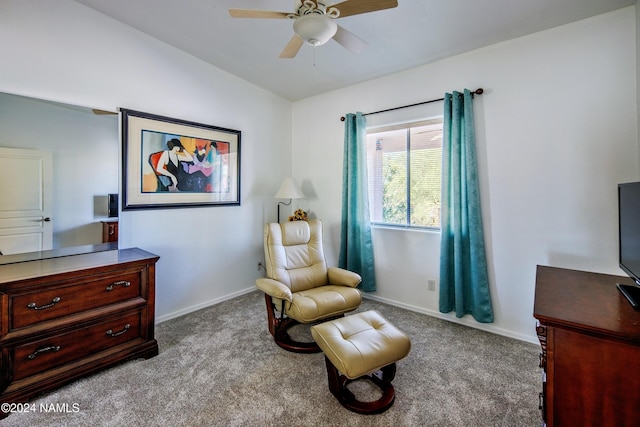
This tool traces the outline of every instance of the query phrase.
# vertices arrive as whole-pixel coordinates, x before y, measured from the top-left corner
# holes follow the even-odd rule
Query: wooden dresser
[[[616,287],[616,283],[633,283],[630,278],[549,267],[537,266],[534,314],[539,323],[537,331],[542,347],[540,365],[543,369],[543,391],[541,395],[541,408],[546,426],[612,426],[619,427],[640,425],[640,311],[635,311]]]
[[[119,250],[111,250],[0,265],[0,403],[26,402],[36,395],[130,359],[152,357],[158,354],[158,345],[154,338],[155,264],[160,257],[137,248]],[[0,411],[0,418],[8,415]]]

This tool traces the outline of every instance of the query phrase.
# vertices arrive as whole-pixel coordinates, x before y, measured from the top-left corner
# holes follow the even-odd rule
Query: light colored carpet
[[[541,390],[541,371],[537,368],[539,348],[535,345],[495,335],[365,299],[359,311],[375,309],[412,339],[412,349],[408,356],[397,364],[397,373],[393,383],[396,390],[396,402],[387,412],[377,415],[359,415],[344,409],[328,391],[324,357],[321,353],[308,355],[291,353],[276,346],[267,330],[263,295],[257,291],[158,325],[155,330],[161,353],[153,359],[132,361],[76,382],[34,400],[35,412],[15,413],[0,422],[4,426],[115,426],[447,426],[539,426],[538,394]],[[75,406],[80,410],[69,413],[40,411],[40,405],[67,404],[72,411]],[[375,390],[364,381],[350,386],[353,391],[375,396]],[[305,327],[297,332],[306,336]]]

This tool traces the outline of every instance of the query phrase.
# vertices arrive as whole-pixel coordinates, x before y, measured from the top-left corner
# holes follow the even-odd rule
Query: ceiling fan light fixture
[[[337,25],[332,19],[320,14],[310,14],[297,18],[293,25],[294,32],[307,43],[313,46],[319,46],[324,44],[332,38],[337,33]]]

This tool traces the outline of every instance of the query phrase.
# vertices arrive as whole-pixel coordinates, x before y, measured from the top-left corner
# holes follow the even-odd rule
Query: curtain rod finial
[[[340,121],[344,122],[345,121],[345,117],[343,116],[341,116],[340,119]]]
[[[484,91],[483,88],[478,88],[474,93],[479,95],[483,94]]]

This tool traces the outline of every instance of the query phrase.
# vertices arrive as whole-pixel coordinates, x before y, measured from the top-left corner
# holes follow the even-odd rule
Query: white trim
[[[492,333],[503,336],[534,344],[539,345],[539,341],[535,338],[527,335],[519,334],[487,324],[481,324],[474,321],[468,321],[464,319],[453,318],[446,314],[431,310],[392,300],[374,295],[363,293],[363,298],[369,299],[401,308],[438,318],[444,320]]]
[[[365,293],[363,293],[363,298],[383,303],[444,320],[503,336],[538,345],[540,343],[534,338],[526,335],[518,334],[487,324],[480,324],[462,319],[454,318],[442,313],[389,299]],[[256,291],[255,285],[242,290],[217,298],[171,313],[156,318],[155,323],[158,324],[220,303],[221,303],[239,296],[247,294]]]
[[[201,303],[197,305],[188,307],[156,318],[155,321],[155,325],[181,316],[206,308],[237,297],[243,295],[256,291],[256,286],[251,286],[251,287],[217,298]]]

